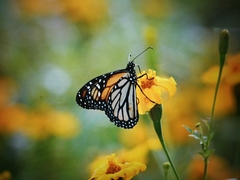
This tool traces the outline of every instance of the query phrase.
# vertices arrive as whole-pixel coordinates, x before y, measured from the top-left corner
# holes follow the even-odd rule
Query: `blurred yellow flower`
[[[212,67],[201,76],[202,83],[203,82],[207,84],[216,84],[219,72],[219,66],[214,66]],[[222,80],[226,75],[226,69],[224,66],[222,73]]]
[[[170,15],[172,11],[172,7],[171,1],[163,0],[142,0],[140,4],[141,13],[143,13],[148,16],[155,18],[162,18],[166,17]]]
[[[148,155],[150,150],[159,150],[161,147],[160,143],[156,135],[152,130],[152,126],[151,128],[144,124],[143,121],[139,121],[138,126],[137,126],[133,129],[131,131],[127,131],[121,130],[120,131],[119,137],[121,142],[126,148],[122,149],[117,152],[119,158],[119,162],[123,163],[127,161],[137,161],[145,164],[146,163],[148,162]]]
[[[138,77],[143,76],[140,78],[138,78],[138,83],[141,88],[137,88],[137,97],[139,101],[138,107],[139,113],[140,114],[144,114],[152,108],[155,104],[155,103],[160,104],[164,101],[162,97],[166,96],[166,94],[170,97],[174,95],[176,91],[176,84],[175,80],[171,77],[169,79],[165,78],[161,78],[157,76],[156,77],[156,72],[153,70],[149,69],[147,73],[144,70],[140,75],[139,73]],[[154,101],[156,103],[151,102],[150,100]],[[141,91],[142,88],[143,94]],[[147,76],[145,75],[143,74],[147,74]],[[145,97],[147,96],[148,98]]]
[[[108,10],[108,5],[106,0],[81,0],[59,0],[61,4],[63,11],[71,20],[88,24],[98,22],[103,19],[106,18]]]
[[[107,157],[108,162],[104,164],[100,167],[96,169],[94,173],[91,177],[90,180],[108,180],[106,179],[116,180],[120,179],[129,180],[134,176],[136,176],[138,173],[146,170],[146,165],[136,162],[131,162],[122,164],[118,162],[118,160],[115,156],[115,154],[112,154]]]
[[[70,138],[76,135],[79,131],[79,123],[76,117],[75,117],[70,113],[62,111],[57,111],[48,105],[44,104],[45,105],[40,106],[35,110],[29,110],[21,104],[15,104],[10,101],[16,90],[16,86],[12,79],[6,78],[0,78],[0,133],[9,134],[20,133],[34,139],[40,139],[48,137],[53,135],[59,137]]]
[[[218,93],[216,104],[215,111],[216,116],[224,116],[236,112],[236,102],[235,97],[233,93],[233,88],[235,85],[240,83],[240,53],[235,55],[229,56],[223,69],[221,81],[219,88]],[[207,84],[208,86],[199,91],[198,109],[203,113],[210,113],[212,106],[213,97],[215,89],[216,82],[218,77],[219,70],[219,66],[213,66],[203,74],[201,78],[203,82]]]
[[[121,142],[125,147],[130,148],[131,148],[140,144],[144,142],[149,138],[150,138],[150,134],[151,132],[146,125],[143,121],[139,121],[137,126],[136,126],[130,131],[126,131],[125,129],[121,129],[119,134],[119,138]],[[154,133],[153,136],[156,137]],[[149,130],[150,132],[148,132]],[[130,137],[132,138],[129,138]]]
[[[240,53],[235,55],[229,56],[223,69],[222,76],[222,82],[227,83],[231,85],[234,85],[240,83]],[[212,67],[202,75],[202,81],[207,84],[216,84],[217,79],[219,71],[219,66],[214,66]]]
[[[197,91],[197,89],[193,87],[185,86],[183,90],[178,91],[178,92],[171,101],[167,101],[164,105],[164,111],[165,117],[168,121],[163,121],[163,126],[165,126],[165,128],[163,128],[163,132],[165,136],[165,140],[168,142],[172,142],[175,145],[182,145],[187,143],[194,142],[193,138],[189,138],[189,134],[183,126],[184,125],[191,127],[194,127],[195,125],[199,120],[195,103]]]
[[[11,180],[12,178],[11,177],[11,173],[8,171],[4,171],[0,172],[0,180]]]
[[[154,47],[157,43],[157,29],[155,27],[151,26],[147,26],[144,30],[144,35],[147,46],[152,46]]]
[[[70,19],[74,21],[89,24],[101,21],[102,20],[107,17],[108,8],[107,1],[105,0],[86,0],[88,1],[82,0],[53,0],[55,1],[49,0],[15,0],[14,8],[18,7],[20,11],[23,15],[39,16],[46,15],[59,15],[63,14],[65,15]]]
[[[22,107],[19,105],[14,105],[10,106],[0,107],[0,132],[7,134],[11,134],[13,133],[20,132],[26,122],[28,115],[27,111]]]
[[[50,126],[49,128],[53,135],[64,138],[69,138],[73,137],[78,134],[79,130],[79,123],[76,118],[76,117],[71,114],[67,112],[60,111],[58,112],[51,112],[51,114],[49,114],[49,119],[50,117],[51,121],[49,125]]]
[[[156,138],[152,138],[130,149],[122,149],[117,152],[119,155],[118,154],[119,160],[119,162],[123,163],[129,161],[135,161],[146,164],[148,161],[148,157],[150,150],[159,150],[161,147],[159,140]]]
[[[29,113],[28,120],[23,128],[22,131],[23,134],[34,139],[43,139],[52,135],[55,136],[63,138],[70,138],[76,135],[79,131],[79,122],[78,122],[76,117],[75,117],[71,114],[66,112],[53,110],[51,107],[44,107],[46,108],[45,110],[42,106],[37,110]]]
[[[226,83],[223,83],[219,86],[217,99],[215,107],[215,115],[216,117],[220,117],[228,115],[236,112],[236,104],[232,89],[230,85]],[[210,85],[200,90],[199,90],[197,98],[197,107],[200,112],[204,114],[209,114],[211,111],[212,107],[213,99],[215,88],[215,86]]]

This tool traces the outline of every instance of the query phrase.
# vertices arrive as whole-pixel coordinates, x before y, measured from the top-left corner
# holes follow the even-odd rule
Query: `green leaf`
[[[196,134],[192,133],[194,134],[189,134],[189,136],[199,140],[200,138],[198,134]]]
[[[193,130],[187,126],[185,125],[182,126],[188,131],[188,132],[192,134],[193,132]]]

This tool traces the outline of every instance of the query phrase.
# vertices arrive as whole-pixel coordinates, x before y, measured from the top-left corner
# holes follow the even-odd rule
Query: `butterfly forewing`
[[[78,92],[76,98],[78,105],[84,108],[89,109],[103,110],[103,112],[106,108],[106,103],[110,92],[114,85],[119,79],[124,73],[123,71],[125,70],[119,70],[113,72],[107,73],[103,75],[101,75],[91,80],[82,87]],[[117,73],[119,77],[119,78],[111,79],[109,78],[115,73]]]

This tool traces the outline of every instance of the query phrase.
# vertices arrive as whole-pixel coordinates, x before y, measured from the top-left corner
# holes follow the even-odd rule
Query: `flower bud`
[[[171,166],[169,162],[165,162],[164,161],[163,166],[165,176],[165,180],[166,178],[167,180],[168,172]]]
[[[154,106],[149,112],[149,114],[151,118],[153,121],[160,122],[162,115],[162,108],[161,104],[158,104],[154,105]]]
[[[219,53],[222,54],[226,54],[228,50],[229,38],[229,34],[228,30],[225,29],[220,32],[219,45]]]

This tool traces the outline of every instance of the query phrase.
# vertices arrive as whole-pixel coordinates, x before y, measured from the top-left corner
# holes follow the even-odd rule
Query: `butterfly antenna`
[[[141,55],[149,49],[153,49],[154,48],[150,46],[147,48],[135,57],[133,58],[132,62]],[[131,55],[130,53],[129,58],[130,60]]]

